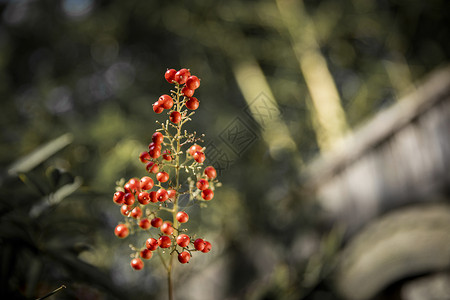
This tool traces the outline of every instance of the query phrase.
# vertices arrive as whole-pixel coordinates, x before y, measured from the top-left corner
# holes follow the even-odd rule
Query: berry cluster
[[[205,155],[205,148],[198,144],[201,140],[195,133],[191,134],[181,130],[182,126],[190,120],[195,111],[199,106],[199,100],[192,95],[200,85],[199,77],[191,75],[189,70],[184,68],[178,71],[170,68],[165,74],[165,79],[176,88],[168,95],[162,95],[153,105],[153,111],[158,114],[168,110],[168,120],[163,123],[157,122],[162,127],[153,133],[148,149],[139,155],[139,159],[143,163],[148,174],[140,178],[132,178],[125,182],[119,182],[113,197],[113,201],[120,206],[120,211],[125,218],[125,222],[118,224],[115,229],[115,235],[120,238],[125,238],[131,233],[142,232],[147,236],[145,243],[140,247],[130,246],[134,251],[131,267],[136,270],[142,269],[144,265],[142,259],[151,259],[154,251],[162,252],[168,251],[172,255],[177,254],[179,262],[183,264],[189,262],[193,252],[208,253],[211,249],[211,243],[194,235],[187,235],[187,228],[182,228],[189,220],[189,214],[180,208],[179,202],[180,196],[184,196],[190,202],[203,202],[213,200],[215,187],[221,184],[216,180],[217,172],[213,166],[204,167]],[[168,273],[171,267],[171,259],[167,264],[162,258]],[[181,176],[186,174],[187,184],[181,184]],[[169,219],[163,220],[164,215],[169,212]]]

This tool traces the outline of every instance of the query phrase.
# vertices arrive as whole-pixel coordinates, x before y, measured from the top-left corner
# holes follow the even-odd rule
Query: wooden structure
[[[404,284],[398,285],[403,280],[427,274],[443,274],[449,279],[450,264],[450,68],[445,68],[434,73],[421,84],[417,89],[390,108],[381,112],[346,140],[341,148],[315,161],[307,170],[308,187],[312,189],[325,214],[325,220],[331,224],[338,223],[346,227],[346,245],[341,254],[337,269],[334,275],[336,286],[344,298],[353,300],[388,299],[385,292],[395,286],[399,286],[397,299],[414,299],[414,292],[405,292]]]

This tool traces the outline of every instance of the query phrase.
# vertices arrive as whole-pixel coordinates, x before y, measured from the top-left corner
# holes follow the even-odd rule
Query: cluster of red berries
[[[184,68],[177,71],[174,69],[168,69],[165,74],[165,79],[170,83],[176,84],[182,88],[180,92],[186,99],[184,105],[191,110],[196,110],[199,106],[199,102],[197,98],[193,97],[195,91],[200,85],[200,81],[198,77],[194,75],[191,76],[190,71]],[[171,110],[174,104],[174,101],[172,97],[168,95],[164,94],[153,104],[153,108],[154,112],[160,114],[166,109]],[[169,117],[170,121],[176,124],[180,122],[182,118],[181,113],[175,110],[170,113]]]
[[[144,265],[142,259],[150,259],[154,251],[160,248],[170,250],[170,254],[178,253],[178,261],[183,264],[189,262],[193,251],[208,253],[211,249],[211,243],[203,239],[187,235],[186,230],[180,227],[189,221],[189,216],[185,211],[179,210],[178,199],[180,195],[189,194],[190,200],[195,201],[210,201],[214,196],[214,188],[220,183],[216,180],[217,172],[213,166],[202,167],[206,158],[204,148],[196,143],[200,139],[191,134],[182,133],[181,127],[193,113],[188,111],[198,109],[199,101],[193,96],[194,92],[200,85],[200,81],[197,76],[192,76],[189,70],[185,69],[178,70],[170,69],[165,73],[166,80],[175,85],[176,91],[171,91],[171,95],[162,95],[153,105],[154,112],[161,113],[167,108],[171,123],[161,124],[162,128],[153,133],[152,140],[148,146],[148,150],[141,153],[139,157],[149,174],[140,178],[131,178],[125,183],[119,184],[113,197],[113,201],[120,206],[120,211],[125,217],[125,222],[118,224],[115,229],[115,235],[120,238],[126,238],[129,234],[138,231],[150,233],[143,247],[132,247],[135,251],[134,257],[131,262],[131,267],[136,270],[142,269]],[[179,183],[180,169],[184,169],[195,177],[193,183],[184,191]],[[172,212],[172,220],[164,220],[157,215],[161,211]],[[185,152],[184,160],[182,162],[182,148],[190,144]],[[151,231],[154,227],[158,232]]]

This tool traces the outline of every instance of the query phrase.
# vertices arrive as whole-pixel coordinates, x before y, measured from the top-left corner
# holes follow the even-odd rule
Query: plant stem
[[[176,127],[178,132],[174,136],[176,140],[175,169],[175,188],[177,192],[174,202],[172,210],[173,226],[179,231],[179,223],[177,219],[176,220],[176,215],[178,211],[179,186],[180,164],[180,155],[179,155],[181,148],[180,140],[181,134],[181,128],[184,122],[180,122]],[[168,288],[169,300],[173,300],[173,282],[172,277],[173,257],[178,252],[174,251],[170,254],[169,265],[167,269],[168,281]],[[176,100],[176,110],[181,113],[182,106],[180,103],[180,89],[181,88],[177,87]]]
[[[169,300],[173,300],[173,290],[172,273],[170,269],[168,271],[168,294]]]

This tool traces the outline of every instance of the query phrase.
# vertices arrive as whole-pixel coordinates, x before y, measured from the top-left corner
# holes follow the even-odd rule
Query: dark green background
[[[215,288],[230,299],[336,299],[333,288],[328,282],[327,265],[336,247],[336,235],[321,231],[314,206],[309,204],[310,196],[300,193],[301,171],[292,160],[299,156],[306,164],[320,153],[308,104],[308,92],[286,32],[273,24],[280,23],[275,2],[267,0],[255,1],[147,1],[44,0],[40,1],[0,1],[0,95],[1,99],[0,196],[0,295],[6,299],[32,299],[42,296],[63,284],[68,287],[50,299],[146,299],[165,294],[165,275],[155,258],[140,272],[133,272],[129,266],[129,249],[126,241],[118,241],[113,234],[114,227],[122,218],[111,200],[116,180],[146,174],[137,157],[146,147],[156,127],[151,104],[171,87],[162,77],[166,69],[186,67],[203,80],[196,95],[202,103],[189,128],[206,134],[205,143],[212,143],[228,155],[228,164],[222,164],[220,178],[224,185],[206,209],[191,208],[194,228],[214,242],[213,250],[209,255],[195,257],[188,266],[176,266],[176,299],[183,299],[208,288]],[[388,67],[396,63],[407,69],[410,76],[406,81],[415,82],[434,69],[447,63],[450,51],[447,0],[409,1],[404,0],[356,1],[304,1],[306,11],[314,22],[321,51],[338,88],[349,125],[354,129],[382,108],[396,101],[405,91],[389,79]],[[299,151],[272,158],[258,126],[245,112],[246,104],[230,66],[239,56],[242,47],[249,48],[253,57],[261,67],[280,108],[282,118]],[[40,162],[20,177],[7,173],[13,163],[35,151],[38,147],[67,133],[73,138],[72,142]],[[247,146],[234,154],[219,137],[238,115],[253,135]],[[41,214],[35,216],[29,212],[50,194],[75,181],[75,177],[83,181],[82,186],[55,205],[45,206]]]

